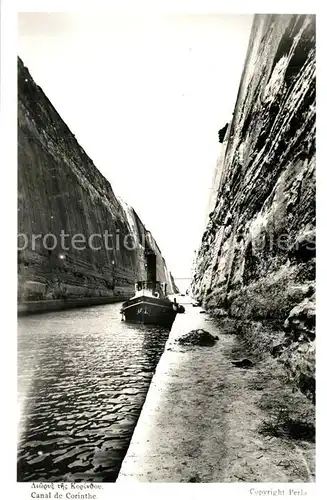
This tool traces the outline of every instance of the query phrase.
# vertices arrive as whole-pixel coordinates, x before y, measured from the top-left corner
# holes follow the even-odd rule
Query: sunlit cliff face
[[[314,374],[313,354],[314,350],[315,258],[315,54],[315,16],[295,15],[262,15],[256,16],[233,118],[226,139],[224,155],[219,164],[220,171],[208,223],[198,252],[192,288],[197,298],[216,315],[228,312],[231,316],[251,320],[273,320],[284,326],[288,333],[285,342],[290,342],[283,356],[291,368],[292,376],[306,392],[312,393]],[[297,345],[299,335],[304,344]]]
[[[153,236],[132,208],[117,199],[109,182],[97,169],[41,89],[35,82],[20,59],[18,65],[18,252],[19,302],[73,299],[93,300],[111,298],[126,298],[133,295],[135,280],[144,279],[145,269],[145,248],[146,242],[157,255],[157,279],[168,284],[168,294],[173,292],[173,284],[163,256]]]

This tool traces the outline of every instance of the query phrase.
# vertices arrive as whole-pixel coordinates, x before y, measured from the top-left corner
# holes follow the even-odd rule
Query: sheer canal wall
[[[168,293],[174,293],[176,289],[157,243],[133,209],[117,198],[109,182],[97,169],[39,86],[34,81],[22,61],[18,59],[18,290],[19,312],[31,312],[122,300],[132,296],[135,281],[145,279],[145,264],[144,253],[145,247],[153,249],[157,256],[157,279],[168,282]]]
[[[207,225],[198,253],[192,288],[193,294],[214,317],[228,316],[241,320],[243,334],[258,346],[269,350],[288,366],[291,377],[308,396],[314,398],[315,300],[315,15],[256,15],[254,21],[249,46],[232,120],[224,139],[224,150],[216,177],[215,194]],[[246,324],[244,320],[275,323],[281,334],[269,335],[256,325]]]

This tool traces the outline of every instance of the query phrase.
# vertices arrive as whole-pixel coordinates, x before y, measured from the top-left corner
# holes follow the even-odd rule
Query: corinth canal
[[[9,492],[4,498],[64,500],[103,500],[107,487],[129,482],[242,484],[250,497],[280,490],[247,488],[247,484],[280,483],[284,495],[287,482],[293,495],[306,495],[307,483],[315,483],[316,401],[316,23],[314,14],[245,14],[144,12],[139,16],[125,8],[120,12],[20,12],[18,18],[17,99],[17,148],[17,220],[18,390],[19,418],[13,418],[5,398],[4,413],[18,429],[16,448],[18,495]],[[3,183],[7,190],[9,173],[16,170],[7,166]],[[3,289],[10,299],[10,280],[4,280]],[[4,266],[9,267],[10,251],[5,247]],[[12,395],[5,365],[5,384]],[[5,358],[10,365],[8,346],[4,348]],[[12,463],[7,452],[2,453],[6,463]],[[12,336],[10,330],[4,330],[4,340]],[[9,426],[5,425],[5,437],[9,437]],[[4,129],[9,132],[12,116]]]
[[[151,379],[170,332],[159,327],[135,326],[121,321],[119,312],[120,303],[81,309],[47,313],[19,318],[18,326],[18,384],[20,419],[19,426],[18,481],[115,481],[147,393]]]

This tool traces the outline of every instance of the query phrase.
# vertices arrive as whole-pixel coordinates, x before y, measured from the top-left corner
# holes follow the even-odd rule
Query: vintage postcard
[[[36,10],[16,11],[17,49],[14,62],[17,85],[17,380],[18,426],[16,452],[18,498],[87,500],[107,498],[152,483],[176,485],[169,495],[200,497],[202,489],[184,483],[216,484],[212,497],[227,497],[230,487],[241,498],[271,496],[315,498],[316,476],[316,357],[315,353],[316,283],[316,17],[314,13],[230,12],[183,10],[92,9]]]

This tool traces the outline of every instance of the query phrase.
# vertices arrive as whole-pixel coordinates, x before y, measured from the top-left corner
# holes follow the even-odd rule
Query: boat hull
[[[123,314],[126,321],[134,323],[170,326],[173,324],[177,313],[173,308],[172,302],[168,299],[159,299],[145,296],[141,296],[129,300],[122,305],[121,312]]]

